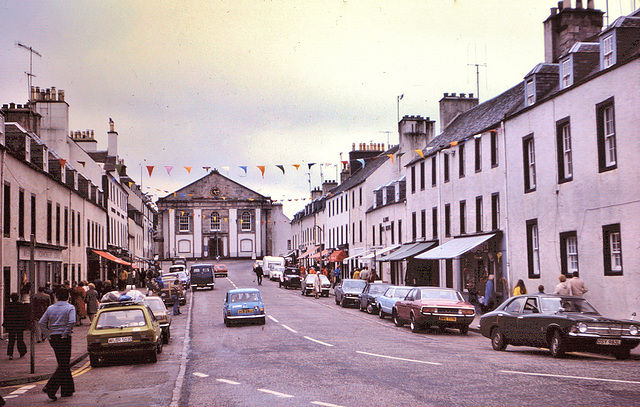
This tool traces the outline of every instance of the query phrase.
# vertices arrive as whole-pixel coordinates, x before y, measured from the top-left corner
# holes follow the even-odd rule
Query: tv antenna
[[[469,66],[475,66],[476,70],[476,96],[479,101],[480,97],[479,86],[479,68],[482,67],[486,68],[488,64],[484,63],[481,64],[479,63],[468,64],[470,63],[466,64]],[[474,46],[474,52],[477,59],[477,45]],[[486,59],[486,43],[485,45],[485,61]],[[469,47],[467,53],[469,54]]]
[[[29,72],[24,72],[27,76],[28,80],[28,95],[29,95],[31,95],[32,79],[35,75],[33,75],[32,70],[33,53],[40,57],[42,57],[42,55],[37,51],[30,46],[25,45],[19,42],[16,42],[16,45],[30,52],[30,57]],[[29,96],[29,100],[30,100],[30,96]]]

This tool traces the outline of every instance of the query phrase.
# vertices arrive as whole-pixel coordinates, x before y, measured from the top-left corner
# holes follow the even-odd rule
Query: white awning
[[[366,250],[349,257],[348,257],[343,260],[343,263],[348,263],[348,261],[353,259],[361,257],[369,253],[370,252]]]
[[[416,259],[428,260],[443,259],[450,259],[458,257],[495,236],[495,234],[490,234],[486,235],[456,238],[455,238],[447,242],[424,253],[415,256]]]
[[[398,244],[395,245],[387,246],[387,247],[380,249],[371,251],[370,253],[362,257],[364,259],[373,259],[375,255],[376,258],[384,255],[389,252],[398,248],[402,245]]]
[[[424,242],[405,244],[405,245],[393,253],[383,259],[383,261],[399,261],[414,257],[419,254],[424,252],[435,245],[436,243],[432,241],[428,242]]]

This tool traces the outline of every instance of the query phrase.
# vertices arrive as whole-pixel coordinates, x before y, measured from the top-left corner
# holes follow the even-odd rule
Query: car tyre
[[[631,349],[627,348],[623,348],[618,350],[614,353],[615,358],[618,360],[626,360],[630,358],[630,353]]]
[[[157,361],[157,350],[155,349],[151,351],[150,351],[148,356],[149,362],[154,363],[158,362]]]
[[[379,315],[380,319],[384,319],[385,318],[385,314],[383,310],[380,308],[377,310],[379,311]]]
[[[162,342],[165,344],[169,344],[170,335],[170,331],[168,329],[167,331],[163,333],[162,338]]]
[[[392,313],[392,318],[394,323],[396,327],[403,327],[404,325],[404,323],[399,317],[396,310],[394,309]]]
[[[560,331],[556,330],[553,335],[551,339],[550,348],[551,355],[555,358],[559,358],[563,357],[566,351],[565,341]]]
[[[258,322],[260,326],[261,325],[265,325],[266,321],[265,317],[261,317],[263,318],[260,318]]]
[[[367,305],[367,309],[366,309],[368,314],[374,314],[375,312],[375,307],[371,304],[370,303]]]
[[[497,351],[501,351],[505,350],[508,344],[506,339],[500,329],[496,327],[491,332],[491,340],[493,349]]]
[[[224,323],[226,327],[230,327],[231,325],[230,319],[229,321],[225,316],[224,321]]]
[[[411,330],[413,333],[417,333],[420,331],[420,327],[415,319],[415,317],[413,313],[412,313],[410,317],[410,326]]]
[[[158,354],[162,353],[163,349],[163,344],[164,342],[162,336],[158,341],[156,347],[156,353]]]
[[[101,365],[99,359],[100,358],[96,355],[90,354],[89,356],[90,360],[90,364],[92,368],[96,368],[100,366]]]
[[[469,330],[469,326],[467,325],[462,325],[464,326],[460,326],[459,330],[462,335],[467,335]]]

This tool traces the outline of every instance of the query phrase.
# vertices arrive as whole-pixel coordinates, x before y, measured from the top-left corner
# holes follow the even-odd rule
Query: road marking
[[[35,387],[35,385],[26,385],[28,386],[23,386],[17,389],[10,393],[12,395],[20,395],[25,393]]]
[[[91,370],[90,362],[88,361],[81,367],[73,371],[72,376],[75,377],[79,376]]]
[[[330,407],[342,407],[342,406],[334,404],[321,402],[317,401],[313,401],[309,403],[311,404],[323,406]]]
[[[280,322],[279,321],[270,315],[267,315],[267,317],[271,320],[276,323]]]
[[[256,389],[259,391],[270,394],[280,397],[287,398],[292,398],[295,396],[291,395],[282,393],[266,389]]]
[[[233,381],[225,379],[215,379],[219,382],[225,383],[228,384],[236,385],[240,385],[240,383],[238,382]]]
[[[426,364],[435,365],[442,365],[441,363],[424,361],[420,360],[416,360],[403,358],[390,356],[371,353],[368,352],[356,351],[356,353],[372,356],[397,360],[410,362]]]
[[[190,349],[190,332],[191,326],[194,294],[189,296],[189,310],[187,318],[182,351],[181,356],[179,372],[174,387],[170,407],[178,407],[184,381],[186,369],[187,359]]]
[[[199,377],[203,378],[208,377],[210,376],[208,375],[203,373],[195,372],[194,371],[193,375]]]
[[[304,336],[305,339],[321,344],[325,346],[331,347],[334,346],[334,345],[323,342],[312,338],[307,336]]]
[[[20,395],[7,395],[3,397],[5,398],[3,399],[10,399],[18,397]]]
[[[500,370],[499,372],[503,373],[507,373],[525,375],[545,377],[561,378],[583,380],[601,381],[608,382],[612,382],[630,384],[640,384],[640,381],[631,381],[614,379],[600,378],[586,377],[563,375],[546,374],[540,373],[522,372],[516,371]]]
[[[290,331],[293,333],[298,333],[297,331],[291,328],[286,325],[282,324],[281,326]]]

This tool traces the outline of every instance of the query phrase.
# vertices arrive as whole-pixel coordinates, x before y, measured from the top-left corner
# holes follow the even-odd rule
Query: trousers
[[[18,351],[21,357],[27,353],[27,349],[26,345],[24,341],[23,331],[8,331],[8,339],[7,356],[13,356],[14,346],[17,344]]]
[[[58,365],[56,370],[45,386],[45,388],[48,393],[55,394],[60,387],[61,395],[72,395],[75,391],[75,387],[70,367],[71,349],[71,336],[64,338],[60,335],[51,335],[49,342],[54,351]]]

